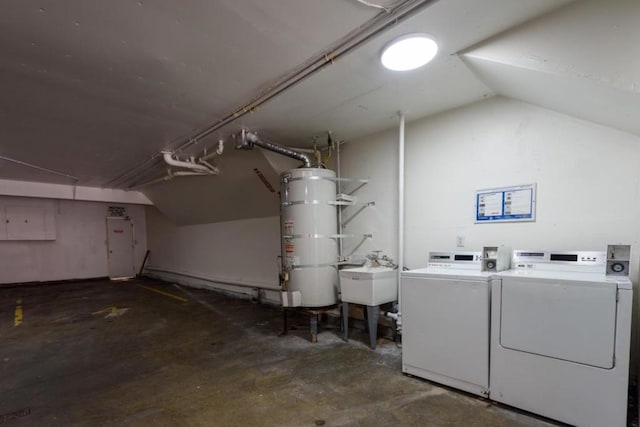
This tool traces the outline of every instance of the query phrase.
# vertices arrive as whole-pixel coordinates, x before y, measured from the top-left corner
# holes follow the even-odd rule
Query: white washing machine
[[[563,252],[518,250],[513,252],[512,270],[500,273],[492,283],[490,390],[491,399],[570,424],[581,426],[626,426],[632,299],[632,285],[627,276],[629,247],[619,247],[626,248],[626,261],[618,261],[612,252],[607,263],[604,252]],[[605,274],[605,270],[618,275],[614,276]]]
[[[402,368],[403,372],[482,396],[487,396],[489,388],[490,306],[491,277],[498,268],[502,268],[504,256],[498,256],[498,247],[486,248],[481,252],[431,252],[427,268],[401,272],[402,353]],[[501,254],[507,253],[506,260],[508,265],[510,250],[502,249]],[[490,255],[483,262],[483,252]],[[483,271],[483,264],[485,269],[494,271]]]

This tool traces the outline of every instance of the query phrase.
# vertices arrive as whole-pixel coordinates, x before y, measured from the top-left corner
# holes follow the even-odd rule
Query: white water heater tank
[[[339,286],[338,271],[338,261],[336,189],[336,176],[334,171],[317,168],[299,168],[281,174],[281,234],[283,269],[288,273],[287,291],[301,291],[301,307],[323,307],[337,304]]]

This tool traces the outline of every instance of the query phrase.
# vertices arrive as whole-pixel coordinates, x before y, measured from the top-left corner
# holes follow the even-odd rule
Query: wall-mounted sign
[[[121,206],[109,206],[108,209],[108,216],[111,217],[126,217],[126,208]]]
[[[536,184],[483,190],[476,191],[475,206],[476,223],[503,222],[528,221],[535,221],[536,189]]]

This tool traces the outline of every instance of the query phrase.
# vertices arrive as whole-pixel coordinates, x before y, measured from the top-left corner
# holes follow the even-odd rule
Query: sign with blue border
[[[503,222],[535,221],[536,189],[536,183],[527,185],[481,190],[476,192],[475,203],[475,223]]]

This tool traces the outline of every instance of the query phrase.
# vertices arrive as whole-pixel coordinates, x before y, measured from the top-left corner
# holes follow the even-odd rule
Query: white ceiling
[[[471,70],[496,93],[518,99],[584,119],[635,134],[640,136],[640,57],[638,45],[640,38],[640,1],[630,0],[603,1],[599,0],[584,0],[572,4],[546,17],[528,23],[470,49],[461,55]]]
[[[172,142],[185,139],[195,129],[213,123],[241,106],[278,77],[381,12],[352,0],[215,0],[100,1],[96,0],[15,0],[4,4],[0,20],[0,133],[0,154],[80,177],[81,185],[100,185],[145,160]],[[482,99],[504,89],[477,67],[469,67],[455,53],[567,4],[570,0],[441,0],[306,80],[252,114],[242,118],[211,137],[211,142],[245,125],[281,143],[300,145],[311,142],[313,136],[331,129],[339,139],[356,138],[394,125],[395,112],[403,109],[411,120]],[[395,36],[414,31],[433,33],[442,46],[436,61],[424,68],[403,75],[384,70],[377,61],[381,47]],[[60,182],[60,178],[36,172],[0,161],[0,178]],[[554,20],[555,12],[541,19]]]

